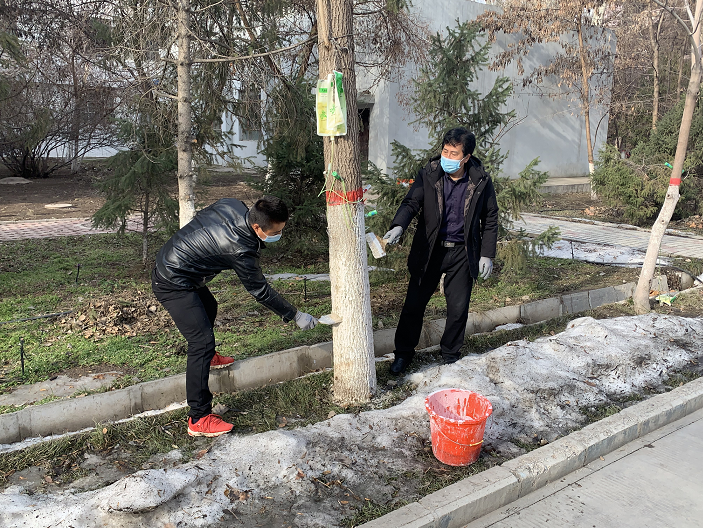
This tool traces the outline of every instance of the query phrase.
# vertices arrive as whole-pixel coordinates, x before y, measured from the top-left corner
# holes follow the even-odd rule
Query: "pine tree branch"
[[[192,59],[190,64],[199,63],[232,62],[257,58],[266,57],[296,48],[307,44],[316,40],[316,37],[310,37],[310,38],[295,44],[267,52],[260,53],[244,56],[215,58],[209,59]],[[176,63],[176,59],[161,58],[162,61]]]

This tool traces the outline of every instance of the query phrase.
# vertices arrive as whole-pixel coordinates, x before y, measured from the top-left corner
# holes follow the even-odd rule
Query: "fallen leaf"
[[[340,501],[339,500],[340,504],[344,505],[349,504],[349,501]]]
[[[210,448],[209,447],[204,449],[203,449],[196,452],[196,456],[195,454],[196,459],[200,459],[208,452]]]
[[[327,416],[327,419],[329,419],[333,417],[337,414],[335,411],[330,411]]]
[[[52,477],[48,475],[44,477],[44,481],[47,483],[53,483]]]
[[[103,428],[102,433],[105,434],[109,431],[108,430],[107,428]]]
[[[305,477],[305,474],[300,470],[299,469],[296,475],[296,480],[297,480],[301,479]]]

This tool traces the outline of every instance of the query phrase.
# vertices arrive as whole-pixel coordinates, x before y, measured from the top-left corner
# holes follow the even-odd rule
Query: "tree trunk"
[[[587,150],[589,169],[589,174],[594,173],[594,158],[590,127],[590,102],[589,81],[590,75],[588,71],[586,60],[586,52],[583,37],[583,24],[579,21],[577,30],[578,36],[580,61],[582,73],[582,95],[581,93],[582,106],[585,122],[585,126],[587,145]]]
[[[144,264],[147,262],[148,252],[148,226],[150,214],[149,215],[150,202],[150,198],[149,191],[147,190],[144,197],[144,202],[142,224],[142,260]]]
[[[80,145],[79,143],[80,131],[80,97],[79,82],[75,62],[76,54],[72,50],[71,57],[71,71],[73,87],[72,86],[73,104],[73,117],[71,125],[71,138],[69,144],[69,154],[71,161],[70,173],[75,173],[79,170],[80,162],[78,154]]]
[[[353,0],[317,0],[319,31],[319,78],[324,78],[335,69],[343,73],[343,85],[346,96],[348,126],[346,135],[334,139],[324,138],[325,167],[329,167],[332,159],[332,170],[328,170],[326,177],[331,288],[333,312],[342,317],[342,322],[333,328],[334,358],[334,400],[344,404],[368,402],[376,389],[376,379],[365,234],[364,211],[359,159],[357,101],[352,13]],[[332,171],[336,171],[343,181],[334,179]]]
[[[190,9],[189,0],[177,0],[178,61],[177,66],[178,88],[178,131],[177,148],[179,203],[179,223],[181,228],[195,216],[195,197],[194,193],[195,177],[192,168],[192,140],[191,135],[192,119],[191,96],[191,75],[190,35],[189,31],[190,23]]]
[[[679,198],[679,190],[680,180],[686,154],[693,114],[696,106],[701,83],[701,60],[699,59],[694,62],[686,96],[684,109],[670,183],[663,206],[653,227],[644,262],[633,298],[636,312],[640,314],[648,313],[650,309],[649,300],[649,293],[662,238],[674,211]],[[695,31],[693,35],[694,45],[700,49],[701,25],[701,12],[703,8],[703,0],[697,0],[695,19],[699,22],[694,27]],[[694,51],[693,56],[698,56]]]
[[[659,107],[660,85],[659,67],[660,51],[659,37],[664,13],[662,12],[659,17],[656,29],[654,21],[650,19],[649,28],[650,42],[652,46],[653,83],[653,102],[652,125],[652,129],[655,130],[658,119]],[[649,11],[653,16],[653,10]]]
[[[677,82],[677,101],[680,96],[683,88],[682,87],[683,72],[685,61],[685,56],[687,47],[688,39],[686,38],[683,45],[679,61],[679,68]]]

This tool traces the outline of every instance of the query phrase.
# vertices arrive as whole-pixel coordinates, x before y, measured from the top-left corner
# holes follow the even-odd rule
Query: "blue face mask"
[[[278,235],[270,236],[267,235],[267,236],[263,241],[267,243],[271,243],[279,241],[282,235],[282,234],[279,233]]]
[[[461,160],[455,160],[451,159],[441,156],[441,166],[445,173],[453,174],[459,170],[461,165]]]

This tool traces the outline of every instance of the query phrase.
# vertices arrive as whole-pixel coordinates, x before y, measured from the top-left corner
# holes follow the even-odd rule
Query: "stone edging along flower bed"
[[[98,423],[123,419],[145,411],[161,409],[184,399],[185,373],[174,376],[137,384],[124,389],[95,394],[80,398],[71,398],[25,408],[19,411],[0,415],[0,444],[10,444],[29,438],[76,431],[93,426]],[[229,368],[212,372],[210,378],[210,388],[215,392],[232,392],[255,388],[293,379],[314,371],[332,366],[333,348],[331,341],[309,346],[303,346],[237,361]],[[522,304],[495,309],[480,313],[470,313],[467,323],[467,334],[493,331],[499,325],[518,322],[529,324],[539,323],[566,314],[573,314],[628,299],[634,291],[635,282],[565,295]],[[425,348],[438,344],[445,326],[445,319],[424,322],[419,348]],[[392,352],[395,327],[374,332],[375,356],[382,356]]]

